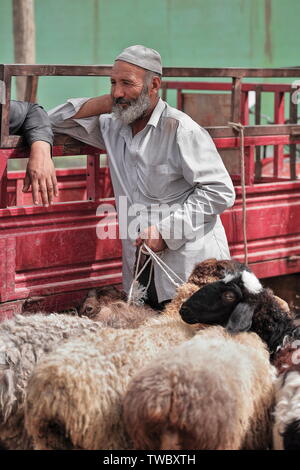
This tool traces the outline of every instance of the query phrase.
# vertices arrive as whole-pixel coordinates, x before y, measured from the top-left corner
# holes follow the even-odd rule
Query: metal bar
[[[239,78],[248,77],[300,77],[300,68],[296,67],[286,68],[206,68],[184,67],[163,67],[163,75],[170,77],[235,77]],[[11,75],[21,76],[40,75],[85,76],[107,76],[111,74],[112,65],[63,65],[53,64],[49,65],[39,64],[30,65],[18,64],[4,64],[5,68],[8,69]]]
[[[8,73],[4,66],[0,66],[0,79],[4,84],[4,102],[2,105],[0,102],[0,147],[4,146],[7,144],[9,137],[9,113],[10,105],[11,83],[11,77]]]
[[[275,92],[274,103],[274,118],[275,124],[280,124],[284,123],[284,92]],[[284,149],[283,145],[275,145],[274,148],[274,156],[273,177],[279,177],[279,176],[283,169],[283,149]]]
[[[234,77],[232,81],[232,87],[231,108],[231,121],[237,123],[241,122],[241,79],[237,77]]]
[[[227,91],[231,91],[232,86],[231,83],[215,82],[205,82],[175,81],[162,81],[162,85],[167,89],[198,90],[210,90]],[[275,91],[291,92],[292,86],[288,84],[267,84],[247,83],[242,83],[242,92],[255,91],[259,87],[261,91],[266,92],[277,92]]]
[[[293,180],[297,179],[296,158],[296,144],[294,143],[290,144],[289,148],[290,158],[290,176],[291,180]],[[290,120],[289,118],[290,123],[297,123],[297,117],[298,103],[293,100],[294,92],[291,92],[290,95]]]
[[[100,198],[101,190],[99,186],[100,171],[99,160],[99,154],[97,155],[87,155],[87,174],[86,178],[87,190],[87,199],[91,201],[95,201]]]
[[[249,146],[245,147],[245,184],[248,185],[253,185],[254,181],[254,172],[255,166],[254,151],[255,147],[251,145],[252,146]]]
[[[183,100],[184,100],[181,90],[178,90],[177,93],[177,109],[179,110],[183,110],[183,106],[184,102]]]
[[[256,86],[255,93],[256,93],[255,108],[255,125],[260,125],[261,121],[261,96],[262,88],[259,84],[259,86]],[[256,149],[256,153],[255,174],[255,178],[257,179],[261,178],[262,169],[261,154],[261,148],[258,146]]]
[[[161,97],[163,101],[166,101],[167,95],[167,86],[166,84],[167,82],[162,81],[161,86],[162,94],[161,92]]]
[[[300,77],[300,70],[298,67],[284,68],[206,68],[184,67],[163,67],[163,75],[173,77],[236,77],[240,78],[247,77]],[[95,76],[103,76],[110,75],[112,65],[63,65],[53,64],[49,65],[41,64],[28,65],[20,64],[3,64],[9,70],[12,75],[22,76],[39,75],[69,75],[82,76],[86,75]]]
[[[4,156],[1,155],[0,162],[0,208],[6,208],[7,206],[7,193],[8,195],[7,188],[7,184],[8,180],[7,175],[7,162],[8,158]]]
[[[38,77],[36,76],[31,76],[27,78],[26,88],[25,95],[25,101],[32,102],[30,103],[35,103],[36,101],[37,92],[38,84]]]
[[[248,125],[249,123],[249,116],[248,97],[248,92],[243,92],[242,90],[242,99],[241,112],[241,116],[242,124],[244,125]]]

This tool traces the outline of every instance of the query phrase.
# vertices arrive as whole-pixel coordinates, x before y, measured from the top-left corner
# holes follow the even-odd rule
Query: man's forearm
[[[106,94],[98,97],[92,98],[83,104],[77,113],[73,117],[73,119],[85,118],[97,115],[103,114],[110,113],[112,109],[112,99],[110,94]]]

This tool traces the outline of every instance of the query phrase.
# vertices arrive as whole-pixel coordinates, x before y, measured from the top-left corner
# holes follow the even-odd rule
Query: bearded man
[[[83,98],[73,99],[49,112],[54,132],[67,134],[89,144],[106,150],[112,179],[121,232],[124,233],[124,221],[129,228],[139,208],[139,215],[135,233],[128,231],[127,236],[122,238],[123,260],[123,289],[128,292],[133,279],[136,250],[143,242],[155,252],[159,253],[160,259],[185,282],[196,263],[212,257],[223,259],[230,257],[226,236],[219,215],[234,202],[235,193],[231,180],[209,134],[186,114],[170,106],[159,97],[162,71],[161,58],[158,51],[139,45],[126,48],[118,55],[113,66],[111,76],[111,94],[89,99]],[[148,285],[148,303],[154,308],[161,309],[165,303],[174,297],[176,286],[155,262],[151,271],[149,262],[139,280],[144,285]],[[124,198],[126,202],[127,212],[124,219]]]

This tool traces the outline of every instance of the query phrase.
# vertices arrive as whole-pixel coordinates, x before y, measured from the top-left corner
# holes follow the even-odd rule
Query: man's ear
[[[247,331],[251,328],[253,315],[255,309],[255,305],[250,305],[246,303],[240,302],[236,306],[231,315],[225,328],[231,333],[235,333]]]
[[[152,90],[154,93],[158,93],[158,91],[161,87],[161,80],[159,76],[154,76],[152,80],[152,87],[151,85]]]

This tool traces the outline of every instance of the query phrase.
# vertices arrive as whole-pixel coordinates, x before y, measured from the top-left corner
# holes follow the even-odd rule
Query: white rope
[[[134,278],[131,284],[130,289],[128,294],[128,298],[127,303],[129,303],[132,301],[134,286],[135,283],[139,277],[151,260],[151,258],[149,257],[144,264],[139,272],[138,271],[140,260],[142,250],[140,248],[138,255],[137,261],[136,262],[136,266]],[[146,290],[147,290],[150,284],[151,279],[152,269],[150,271],[149,281]]]
[[[137,260],[134,278],[131,284],[128,296],[127,302],[129,303],[132,301],[134,286],[137,281],[139,277],[146,267],[152,259],[150,270],[148,283],[145,289],[147,291],[150,284],[153,270],[153,261],[155,261],[162,271],[166,274],[170,281],[175,287],[178,287],[185,282],[184,281],[154,252],[144,243],[140,246]],[[150,255],[142,267],[140,271],[138,271],[140,261],[141,253],[145,254]],[[180,284],[175,281],[166,270],[166,267],[180,282]]]
[[[144,247],[148,252],[150,255],[162,270],[168,277],[173,284],[177,287],[178,287],[185,282],[167,265],[154,251],[152,251],[144,242]],[[168,273],[165,268],[167,268],[173,276],[178,278],[177,279],[181,282],[179,284],[173,279],[171,277]]]

